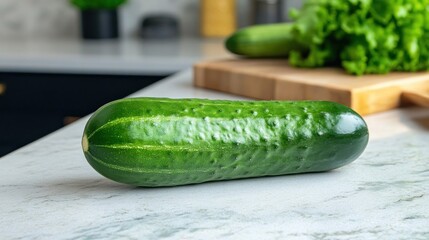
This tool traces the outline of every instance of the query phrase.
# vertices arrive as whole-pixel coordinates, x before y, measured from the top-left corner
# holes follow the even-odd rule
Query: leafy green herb
[[[392,71],[408,71],[429,70],[429,0],[307,0],[301,9],[292,11],[291,15],[294,20],[293,33],[297,41],[308,47],[304,50],[292,50],[289,57],[292,65],[303,67],[316,67],[330,65],[340,65],[349,73],[359,75],[369,73],[386,73]]]
[[[102,9],[114,9],[125,3],[128,0],[70,0],[71,3],[78,8],[82,10]]]

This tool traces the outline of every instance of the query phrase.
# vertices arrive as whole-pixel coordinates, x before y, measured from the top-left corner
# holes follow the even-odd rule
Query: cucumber
[[[279,23],[275,24],[270,24],[258,25],[242,28],[226,39],[225,44],[226,49],[235,54],[250,57],[284,57],[288,56],[291,50],[302,50],[303,46],[296,41],[293,32],[293,28],[291,23]]]
[[[328,171],[345,165],[356,159],[364,150],[368,141],[368,129],[363,119],[351,109],[337,103],[322,101],[238,101],[194,99],[136,98],[129,98],[111,102],[103,106],[92,115],[85,127],[82,140],[83,152],[90,165],[103,176],[118,182],[134,185],[150,187],[171,186],[200,183],[211,181],[312,172]]]

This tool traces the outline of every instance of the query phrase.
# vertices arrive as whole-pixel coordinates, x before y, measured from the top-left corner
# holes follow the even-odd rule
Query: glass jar
[[[201,0],[201,7],[200,5],[201,13],[201,35],[205,37],[224,37],[229,35],[233,33],[236,29],[236,4],[235,0]]]

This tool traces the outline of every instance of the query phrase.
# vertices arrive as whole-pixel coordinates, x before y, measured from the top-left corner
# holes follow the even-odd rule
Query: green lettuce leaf
[[[299,42],[308,47],[305,51],[292,51],[289,58],[292,65],[302,67],[316,67],[334,65],[340,65],[349,73],[359,75],[370,73],[387,73],[391,71],[410,71],[429,70],[429,0],[307,0],[300,10],[293,10],[290,14],[294,21],[293,33]]]

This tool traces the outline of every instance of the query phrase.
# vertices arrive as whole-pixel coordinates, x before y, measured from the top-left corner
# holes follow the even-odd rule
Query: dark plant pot
[[[92,10],[85,10],[81,11],[81,30],[82,38],[87,39],[110,39],[119,37],[118,14],[117,9],[108,10],[104,9],[96,9]]]

